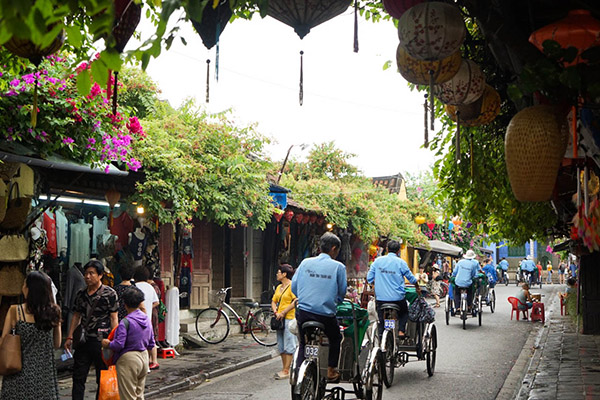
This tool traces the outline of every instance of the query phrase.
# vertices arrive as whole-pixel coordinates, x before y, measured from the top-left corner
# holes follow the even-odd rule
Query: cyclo
[[[337,316],[343,336],[340,346],[340,357],[338,367],[340,374],[340,383],[352,384],[352,391],[327,381],[328,340],[324,332],[324,325],[315,321],[307,321],[302,326],[305,337],[305,359],[301,365],[297,365],[298,348],[294,356],[290,370],[290,379],[292,400],[317,400],[321,399],[344,400],[347,393],[352,393],[359,399],[374,400],[381,400],[383,392],[382,373],[382,359],[379,347],[363,339],[369,325],[368,311],[349,301],[345,301],[337,306]]]
[[[482,306],[484,304],[490,307],[490,312],[494,314],[496,301],[495,289],[494,291],[495,284],[490,284],[490,278],[486,276],[485,282],[483,279],[480,283],[480,287],[482,302]]]
[[[392,303],[388,304],[384,303],[381,307],[384,317],[384,330],[381,339],[381,350],[384,361],[383,376],[383,381],[387,388],[392,385],[394,376],[394,369],[399,366],[405,366],[409,361],[409,357],[414,357],[419,361],[426,360],[427,372],[429,376],[433,376],[435,370],[437,341],[437,333],[435,325],[433,321],[427,322],[420,322],[409,319],[406,326],[405,333],[405,338],[401,339],[398,336],[398,317],[399,307]],[[418,297],[414,287],[406,287],[406,299],[411,305]]]
[[[454,283],[454,276],[451,280],[451,290],[446,298],[445,306],[446,320],[446,324],[449,325],[450,320],[450,316],[456,316],[460,317],[462,321],[463,329],[466,329],[466,320],[470,317],[478,317],[478,325],[481,326],[482,322],[482,302],[481,285],[487,285],[487,278],[484,274],[480,273],[473,279],[473,283],[470,289],[473,291],[473,301],[471,313],[468,313],[467,288],[457,288]],[[460,306],[458,310],[455,309],[454,302],[454,296],[458,296],[460,296]]]

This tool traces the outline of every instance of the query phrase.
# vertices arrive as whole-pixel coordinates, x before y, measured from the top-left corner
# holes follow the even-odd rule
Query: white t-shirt
[[[144,301],[146,312],[149,317],[151,323],[152,311],[152,306],[154,302],[158,303],[159,301],[158,297],[154,288],[149,283],[145,282],[136,282],[134,285],[144,293]]]

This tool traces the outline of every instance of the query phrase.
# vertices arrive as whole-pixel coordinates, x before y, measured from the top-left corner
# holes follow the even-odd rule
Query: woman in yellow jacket
[[[288,379],[290,366],[298,343],[296,335],[290,332],[289,327],[289,322],[295,318],[296,297],[291,290],[291,280],[294,273],[294,268],[287,264],[284,264],[279,267],[276,277],[280,283],[277,287],[273,296],[271,307],[277,318],[285,322],[283,329],[277,331],[277,340],[278,350],[281,356],[283,366],[282,370],[275,375],[275,379]]]

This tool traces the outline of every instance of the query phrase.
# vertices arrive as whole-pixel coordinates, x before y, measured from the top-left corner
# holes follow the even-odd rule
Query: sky
[[[175,39],[170,50],[151,60],[147,71],[161,88],[161,97],[177,107],[186,98],[193,97],[212,113],[232,109],[235,122],[242,125],[257,123],[257,130],[273,140],[266,153],[275,161],[283,159],[289,147],[294,144],[290,157],[302,159],[309,153],[299,145],[334,141],[337,147],[356,156],[351,161],[368,176],[378,176],[409,172],[413,173],[430,168],[433,161],[433,153],[423,148],[423,95],[409,90],[406,82],[396,70],[395,54],[398,43],[397,31],[392,21],[372,22],[359,18],[359,53],[353,53],[353,11],[350,7],[345,13],[314,28],[302,41],[292,28],[270,17],[262,19],[257,14],[251,21],[237,20],[227,25],[220,38],[219,81],[215,80],[215,48],[207,50],[190,23],[183,24],[181,34],[187,40],[187,46]],[[300,107],[299,100],[300,50],[304,51],[304,103]],[[206,61],[210,57],[210,102],[206,105]],[[384,71],[383,66],[388,59],[393,61],[392,67]],[[142,22],[141,32],[148,32]]]

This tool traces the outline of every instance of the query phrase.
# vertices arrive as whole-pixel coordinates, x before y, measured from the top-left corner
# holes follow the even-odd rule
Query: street
[[[488,307],[484,307],[482,326],[478,327],[476,318],[467,319],[467,329],[463,331],[460,319],[451,318],[449,327],[445,323],[444,307],[436,309],[436,326],[438,330],[438,345],[436,370],[433,377],[428,378],[424,361],[414,361],[396,370],[393,387],[384,390],[383,399],[414,398],[436,398],[443,394],[443,399],[494,399],[498,393],[519,354],[531,330],[542,325],[538,322],[510,320],[510,305],[506,298],[516,295],[519,289],[513,284],[496,288],[497,304],[495,313],[491,314]],[[273,379],[273,375],[282,368],[280,359],[276,358],[206,382],[188,391],[173,394],[170,398],[183,399],[194,399],[198,398],[214,400],[285,399],[290,398],[290,387],[287,380],[279,381]],[[543,293],[542,301],[549,305],[561,285],[549,285],[541,289],[532,289],[532,293]]]

